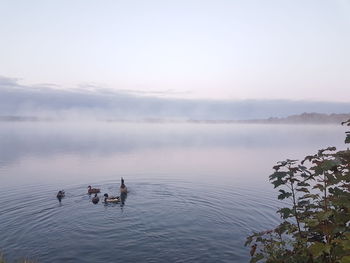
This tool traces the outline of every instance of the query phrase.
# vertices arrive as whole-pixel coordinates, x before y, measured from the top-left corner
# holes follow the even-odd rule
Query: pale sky
[[[222,99],[278,99],[336,101],[350,102],[350,0],[235,0],[175,0],[98,0],[0,0],[0,76],[15,78],[24,85],[55,85],[59,88],[91,87],[170,97]]]

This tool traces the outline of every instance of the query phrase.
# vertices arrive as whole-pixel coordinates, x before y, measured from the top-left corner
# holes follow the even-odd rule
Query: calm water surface
[[[244,247],[245,237],[253,231],[266,230],[278,224],[279,219],[275,212],[280,205],[275,199],[276,193],[267,181],[271,168],[277,161],[289,158],[300,158],[323,147],[336,146],[343,148],[345,128],[340,126],[270,125],[191,124],[69,123],[4,123],[0,124],[0,191],[1,195],[0,218],[0,250],[4,251],[8,260],[13,261],[23,257],[35,259],[40,262],[248,262],[248,249]],[[117,194],[120,177],[124,177],[130,191],[124,205],[91,204],[91,196],[86,194],[88,185],[101,188],[103,193]],[[66,196],[60,204],[55,196],[59,189],[66,190]]]

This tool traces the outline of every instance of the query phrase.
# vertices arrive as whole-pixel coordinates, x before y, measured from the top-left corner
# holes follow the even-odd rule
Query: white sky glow
[[[175,1],[155,0],[144,1],[126,0],[62,0],[58,1],[36,0],[0,0],[0,75],[17,78],[25,84],[53,83],[65,88],[88,84],[103,88],[134,91],[154,95],[188,98],[239,99],[294,99],[301,100],[350,101],[350,0],[295,0],[291,1],[271,0],[215,0],[210,1],[180,0]]]

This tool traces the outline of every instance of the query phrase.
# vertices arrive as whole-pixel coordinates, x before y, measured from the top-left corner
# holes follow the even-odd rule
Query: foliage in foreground
[[[302,263],[316,263],[320,262],[335,263],[350,263],[350,150],[336,151],[336,147],[330,147],[318,151],[315,155],[307,156],[300,162],[296,160],[288,160],[280,162],[273,167],[274,172],[268,179],[279,191],[278,199],[289,205],[277,211],[283,220],[275,229],[253,234],[247,238],[246,246],[251,245],[251,262]],[[346,132],[345,143],[350,143],[350,132]],[[350,120],[342,123],[350,127]]]

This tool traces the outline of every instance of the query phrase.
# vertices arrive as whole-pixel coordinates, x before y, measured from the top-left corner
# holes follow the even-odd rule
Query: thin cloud
[[[192,120],[229,120],[252,119],[275,117],[281,117],[306,112],[331,113],[350,113],[350,103],[303,101],[279,100],[241,100],[231,101],[182,99],[156,96],[158,91],[152,91],[145,96],[144,91],[132,90],[122,90],[116,91],[93,84],[80,85],[75,89],[63,89],[55,85],[19,85],[18,79],[1,76],[0,81],[0,115],[5,116],[13,115],[20,116],[49,116],[66,118],[121,119],[143,119],[147,118]],[[169,90],[169,95],[173,92]]]
[[[172,96],[185,95],[186,95],[193,93],[187,90],[183,91],[179,91],[171,89],[165,90],[150,90],[128,89],[113,89],[109,88],[102,84],[90,83],[81,83],[80,85],[79,83],[77,90],[82,91],[90,91],[97,92],[105,94],[126,94],[147,96],[152,95]]]
[[[11,87],[16,87],[21,86],[18,83],[19,79],[17,78],[11,78],[0,75],[0,86]]]
[[[164,95],[168,96],[175,95],[187,95],[192,93],[189,91],[177,91],[169,89],[170,90],[151,90],[147,91],[143,90],[123,89],[121,89],[118,91],[132,94],[147,95]]]

